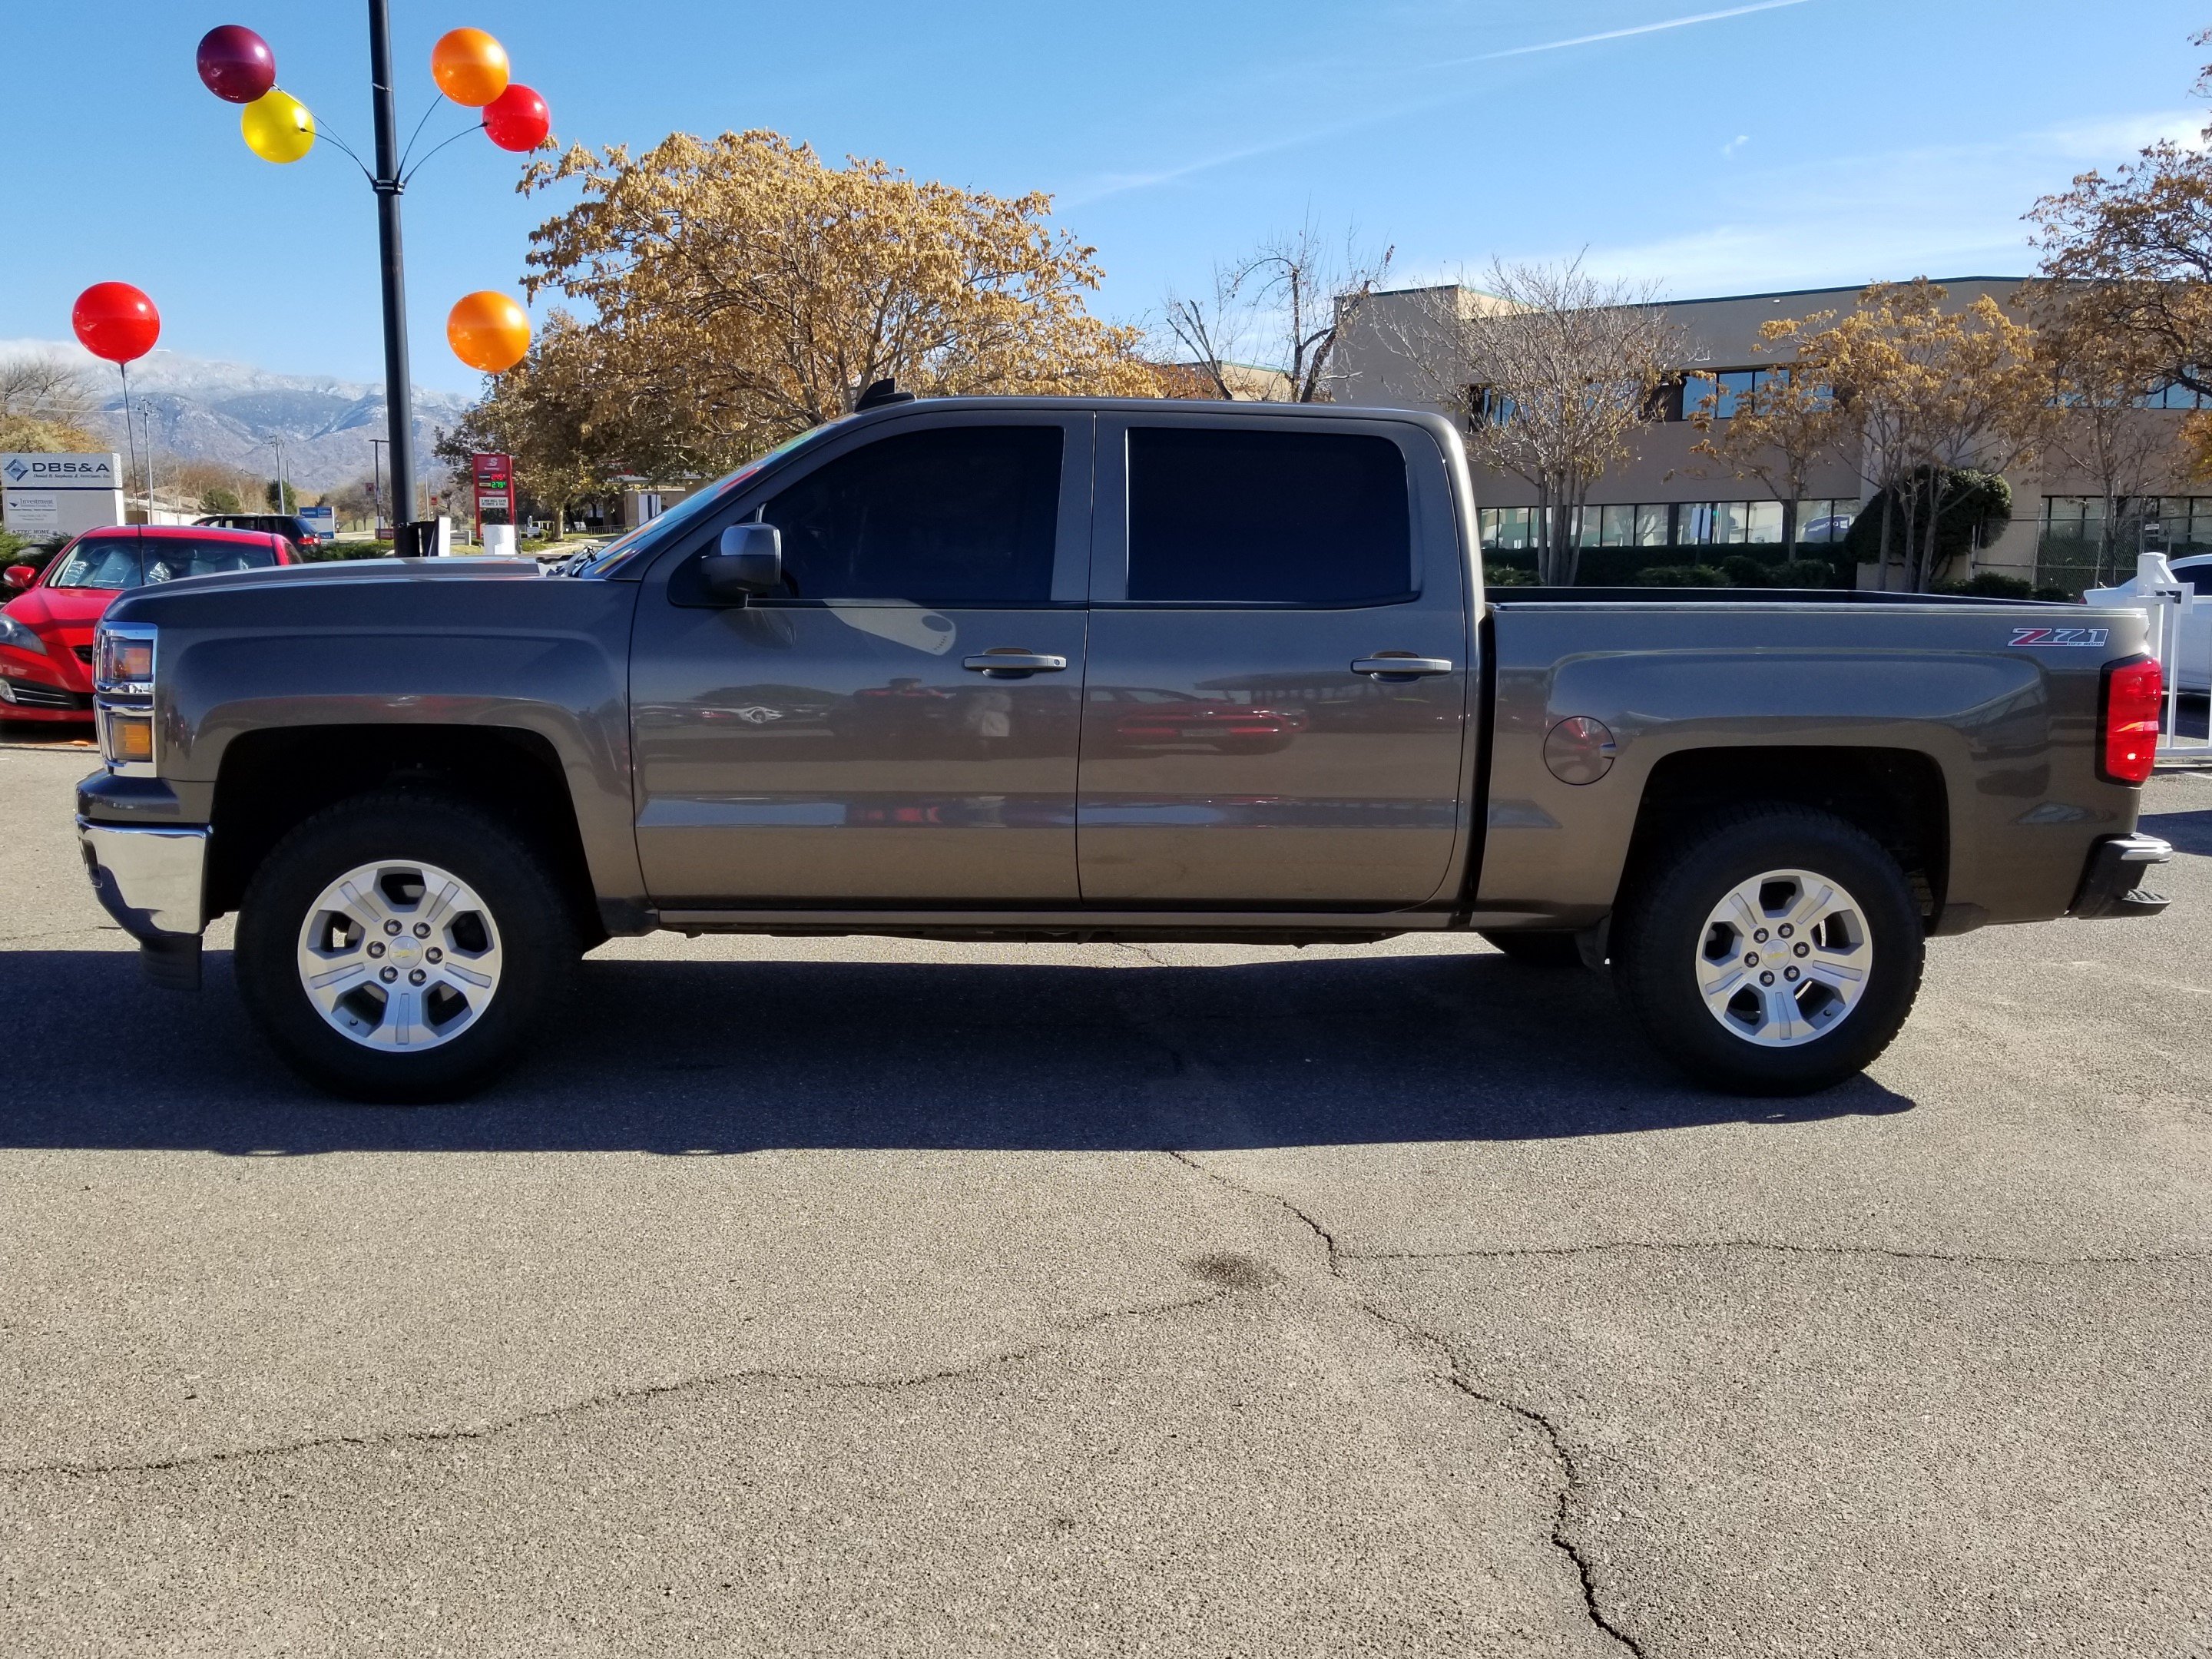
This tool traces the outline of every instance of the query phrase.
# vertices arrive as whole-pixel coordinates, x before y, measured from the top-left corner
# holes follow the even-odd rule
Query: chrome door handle
[[[1060,655],[1037,653],[1017,650],[994,649],[985,653],[963,658],[962,665],[965,670],[989,675],[1025,675],[1032,673],[1064,672],[1068,666],[1067,658]]]
[[[1388,678],[1408,678],[1443,674],[1452,672],[1454,665],[1449,659],[1411,656],[1386,655],[1357,659],[1350,664],[1351,671],[1355,673]]]

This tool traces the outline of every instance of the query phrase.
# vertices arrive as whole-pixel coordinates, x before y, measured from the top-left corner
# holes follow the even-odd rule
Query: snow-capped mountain
[[[276,472],[275,439],[283,440],[285,471],[293,483],[311,489],[326,489],[370,474],[371,441],[386,434],[386,405],[382,385],[268,373],[248,365],[202,359],[159,349],[131,366],[131,398],[142,421],[149,416],[157,464],[177,459],[225,461],[270,477]],[[117,450],[125,451],[120,390],[115,370],[70,343],[21,340],[0,342],[0,358],[32,354],[59,357],[83,365],[87,384],[102,401]],[[439,432],[456,423],[471,400],[453,394],[416,388],[413,399],[419,464],[426,465]]]

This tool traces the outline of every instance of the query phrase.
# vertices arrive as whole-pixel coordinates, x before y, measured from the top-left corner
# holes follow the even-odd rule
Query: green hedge
[[[1692,585],[1723,586],[1851,586],[1855,572],[1826,558],[1816,545],[1800,544],[1796,559],[1785,564],[1782,545],[1775,544],[1714,547],[1696,546],[1587,548],[1581,550],[1576,585],[1589,586]],[[1486,550],[1483,556],[1486,580],[1495,586],[1533,580],[1538,556],[1534,550]],[[1686,584],[1646,573],[1671,573],[1687,569],[1711,569],[1725,574],[1718,582],[1694,577]]]

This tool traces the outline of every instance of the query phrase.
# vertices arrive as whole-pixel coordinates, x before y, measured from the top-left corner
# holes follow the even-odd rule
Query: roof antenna
[[[857,413],[879,407],[915,400],[915,393],[897,390],[894,378],[886,377],[874,381],[868,386],[854,406],[854,411]]]

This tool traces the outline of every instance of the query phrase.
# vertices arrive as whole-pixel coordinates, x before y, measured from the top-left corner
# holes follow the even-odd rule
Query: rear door
[[[1428,901],[1448,884],[1458,828],[1471,648],[1463,574],[1444,462],[1431,436],[1414,423],[1171,413],[1101,416],[1089,672],[1078,806],[1079,865],[1087,904],[1387,908]]]
[[[733,503],[653,568],[641,595],[631,670],[639,848],[650,894],[664,907],[783,904],[1071,903],[1077,898],[1074,807],[1080,690],[1084,673],[1092,419],[1087,415],[1012,411],[925,415],[866,424]],[[726,523],[757,515],[782,532],[786,588],[738,609],[707,604],[686,575]]]

